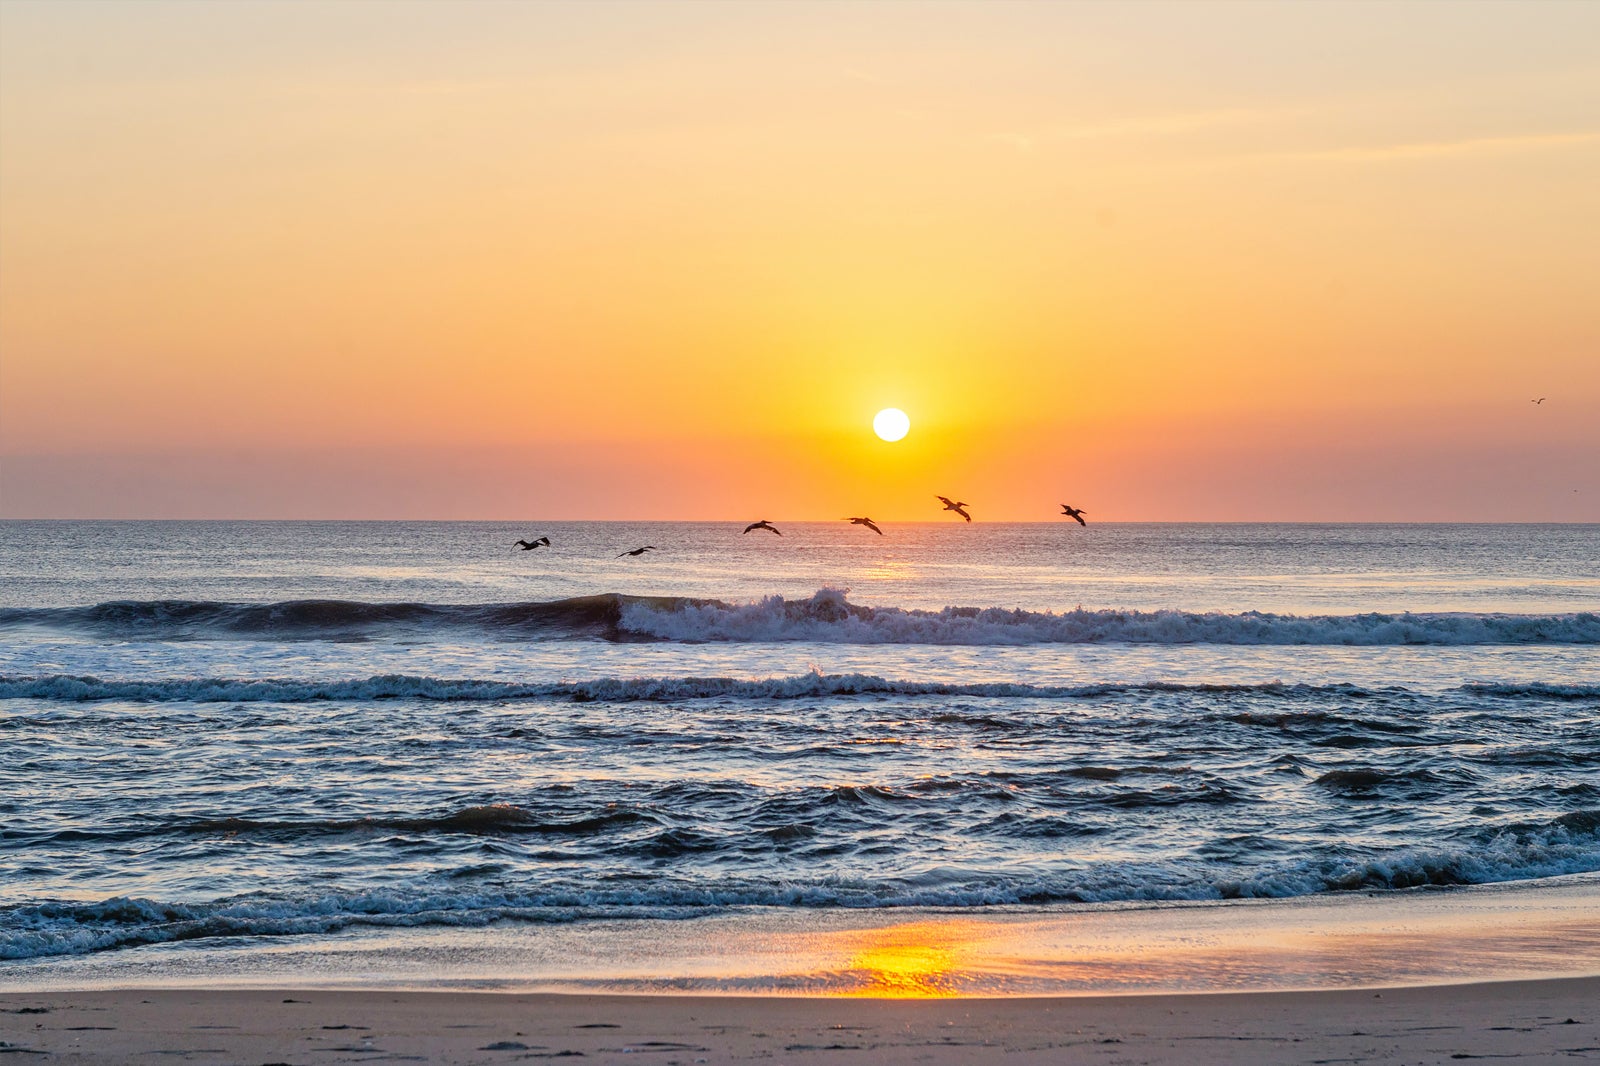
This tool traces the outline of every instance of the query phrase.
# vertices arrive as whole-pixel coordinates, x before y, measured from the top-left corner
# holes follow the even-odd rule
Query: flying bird
[[[1541,405],[1545,401],[1546,397],[1541,397],[1536,399],[1531,400],[1531,402],[1537,405]]]
[[[869,517],[854,517],[846,519],[853,524],[864,526],[870,529],[879,535],[883,535],[881,530]]]
[[[747,534],[753,530],[762,529],[767,530],[778,536],[782,536],[781,532],[774,527],[768,520],[762,520],[746,526],[742,533]]]
[[[541,546],[550,546],[550,539],[546,536],[542,536],[532,541],[519,539],[513,547],[518,547],[525,551],[535,549]]]
[[[956,502],[947,497],[940,496],[935,497],[943,502],[945,510],[953,511],[959,514],[968,522],[972,521],[971,517],[964,508],[968,506],[965,502]]]
[[[621,553],[617,557],[619,559],[626,556],[637,557],[642,555],[647,552],[657,550],[654,546],[644,546],[639,548]]]
[[[1081,525],[1086,525],[1086,520],[1082,517],[1086,512],[1067,504],[1062,504],[1062,514],[1066,516],[1074,519]]]

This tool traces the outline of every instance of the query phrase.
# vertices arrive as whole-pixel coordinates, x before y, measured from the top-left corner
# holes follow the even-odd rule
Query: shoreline
[[[1528,881],[1259,900],[1028,907],[880,909],[729,908],[710,915],[547,922],[502,920],[471,927],[430,924],[356,927],[325,935],[205,937],[80,955],[51,956],[0,963],[0,994],[109,989],[319,989],[332,991],[469,992],[708,996],[998,998],[1373,989],[1600,976],[1600,873]]]
[[[407,1060],[437,1063],[493,1063],[569,1057],[604,1063],[634,1062],[640,1053],[670,1064],[772,1061],[821,1065],[922,1063],[941,1066],[1004,1057],[1010,1063],[1106,1062],[1251,1064],[1313,1061],[1440,1063],[1481,1056],[1538,1060],[1600,1060],[1600,977],[1388,989],[1107,996],[926,999],[811,997],[565,995],[544,993],[164,989],[0,994],[0,1053],[16,1053],[21,1061],[84,1063],[142,1061],[156,1056],[199,1064],[251,1062],[285,1064]]]

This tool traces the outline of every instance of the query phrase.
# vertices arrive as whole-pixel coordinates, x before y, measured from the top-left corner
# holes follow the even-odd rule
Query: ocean
[[[445,930],[616,942],[647,923],[832,922],[859,915],[1011,916],[1221,901],[1397,895],[1600,873],[1600,525],[1061,524],[917,524],[777,523],[782,537],[734,523],[0,523],[0,986],[24,987],[80,966],[224,949],[236,961],[377,934],[402,945]],[[523,552],[512,541],[542,534],[551,546]]]

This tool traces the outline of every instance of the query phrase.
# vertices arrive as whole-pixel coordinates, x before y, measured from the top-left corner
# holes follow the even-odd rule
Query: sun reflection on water
[[[919,575],[919,569],[909,561],[901,559],[881,559],[862,568],[858,578],[870,582],[890,582],[915,580]]]

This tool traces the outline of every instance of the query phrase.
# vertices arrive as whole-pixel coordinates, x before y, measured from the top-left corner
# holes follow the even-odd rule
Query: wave
[[[711,601],[681,601],[668,609],[646,602],[627,603],[621,610],[620,626],[628,632],[665,640],[700,641],[1011,645],[1050,643],[1095,643],[1321,645],[1600,643],[1600,614],[1536,616],[1491,614],[1367,614],[1344,616],[1296,616],[1248,612],[1237,614],[1156,611],[1076,610],[1063,613],[987,608],[947,608],[937,611],[865,607],[849,603],[840,590],[824,589],[805,601],[770,597],[754,604],[732,605]]]
[[[357,818],[275,819],[230,816],[145,822],[121,828],[74,828],[51,831],[16,827],[0,830],[0,842],[22,841],[25,846],[64,843],[109,842],[123,843],[172,835],[215,839],[244,837],[279,841],[380,832],[449,836],[490,837],[542,836],[575,838],[598,837],[616,831],[657,824],[660,820],[650,813],[614,805],[586,817],[549,817],[509,803],[470,806],[440,816],[370,816]]]
[[[1503,683],[1469,683],[1461,686],[1461,691],[1474,695],[1515,699],[1521,698],[1567,700],[1581,700],[1600,699],[1600,686],[1591,685],[1524,682],[1511,684]]]
[[[1083,700],[1154,694],[1247,695],[1291,701],[1322,699],[1413,698],[1419,695],[1401,687],[1365,688],[1356,684],[1115,682],[1052,686],[1013,682],[946,683],[891,679],[869,674],[826,674],[815,672],[757,680],[729,677],[603,677],[590,680],[531,683],[394,674],[352,679],[311,680],[225,678],[104,679],[88,675],[0,676],[0,698],[74,703],[119,702],[150,703],[356,703],[395,700],[427,702],[486,702],[520,700],[560,700],[603,703],[666,702],[723,699],[783,701],[858,696],[889,697],[963,697],[979,699]],[[1322,711],[1272,709],[1225,713],[1221,718],[1239,725],[1278,728],[1318,725],[1352,725],[1385,733],[1408,734],[1422,728],[1408,723],[1375,721]],[[1600,686],[1536,684],[1492,685],[1471,682],[1454,690],[1465,694],[1562,701],[1600,698]],[[1007,730],[1023,727],[1008,719],[957,709],[938,712],[934,722]]]
[[[0,629],[43,628],[128,639],[366,639],[467,629],[508,639],[598,639],[612,641],[978,645],[1089,643],[1396,646],[1417,645],[1600,644],[1600,615],[1589,613],[1541,615],[1421,613],[1294,616],[1255,612],[1231,614],[1178,611],[1071,610],[1063,613],[951,606],[938,611],[852,604],[841,589],[822,589],[809,598],[791,600],[776,596],[741,605],[706,599],[609,594],[544,602],[484,604],[435,604],[305,600],[258,604],[176,600],[111,602],[88,607],[0,609]]]
[[[1326,893],[1484,884],[1600,871],[1600,810],[1580,809],[1543,822],[1480,830],[1453,844],[1357,857],[1323,857],[1261,870],[1244,877],[1227,877],[1225,868],[1198,868],[1191,864],[1109,863],[1043,875],[1013,877],[975,872],[956,882],[927,887],[904,879],[797,882],[739,881],[693,886],[657,879],[647,886],[594,884],[534,890],[331,891],[321,894],[280,899],[258,894],[208,902],[168,902],[122,896],[97,902],[45,901],[0,908],[0,960],[24,960],[217,937],[274,937],[328,934],[354,927],[476,927],[507,920],[544,923],[624,919],[681,919],[705,916],[731,907],[842,908],[970,907],[1293,897]],[[473,810],[463,813],[471,820],[502,817]]]
[[[33,677],[0,676],[0,699],[28,699],[67,702],[148,702],[247,703],[360,702],[390,700],[441,701],[496,701],[526,699],[563,699],[578,702],[658,702],[732,698],[758,700],[787,700],[850,696],[937,696],[1058,700],[1084,699],[1142,693],[1245,694],[1299,698],[1326,696],[1360,697],[1369,693],[1355,685],[1259,684],[1102,683],[1048,687],[1023,683],[952,683],[894,680],[867,674],[831,674],[814,673],[755,680],[728,677],[604,678],[578,682],[522,683],[407,675],[384,675],[352,680],[306,681],[286,679],[195,678],[150,680],[121,680],[73,675]],[[1011,724],[988,718],[983,724],[1007,729]],[[1389,695],[1404,695],[1403,690],[1384,690]]]
[[[1365,767],[1355,767],[1328,771],[1315,778],[1312,783],[1328,790],[1349,795],[1368,795],[1386,789],[1437,785],[1446,779],[1427,769],[1387,770]]]
[[[471,604],[378,603],[336,600],[297,600],[258,604],[183,600],[115,601],[80,607],[0,609],[0,628],[38,628],[67,630],[128,639],[334,639],[467,628],[501,632],[516,636],[624,639],[617,626],[624,604],[646,598],[599,595],[543,602]],[[648,597],[661,610],[670,610],[681,601],[670,597]]]

